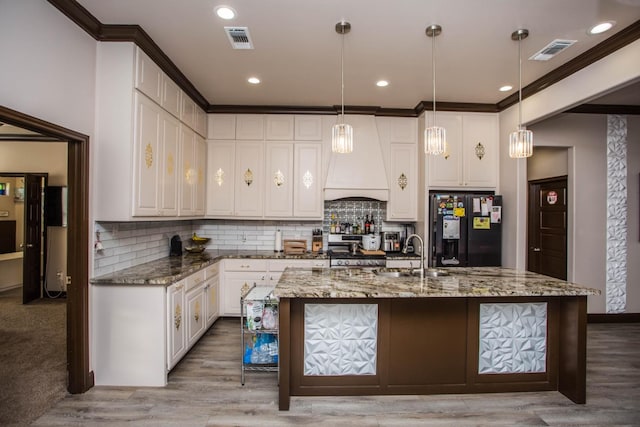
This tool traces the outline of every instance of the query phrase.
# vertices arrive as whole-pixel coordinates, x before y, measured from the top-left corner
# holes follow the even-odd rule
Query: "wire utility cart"
[[[279,338],[278,315],[278,300],[273,294],[274,286],[258,286],[254,284],[248,291],[241,293],[241,331],[242,343],[241,384],[245,385],[245,371],[279,372],[278,355]]]

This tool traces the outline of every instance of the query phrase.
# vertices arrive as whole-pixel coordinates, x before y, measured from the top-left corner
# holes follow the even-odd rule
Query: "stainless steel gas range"
[[[386,264],[386,257],[384,253],[378,254],[364,254],[361,250],[362,235],[344,234],[329,234],[328,241],[328,252],[330,260],[330,268],[367,268],[384,267]]]

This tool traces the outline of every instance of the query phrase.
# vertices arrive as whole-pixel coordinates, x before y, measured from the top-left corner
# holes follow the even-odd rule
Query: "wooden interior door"
[[[542,180],[530,181],[529,188],[528,257],[527,256],[528,270],[560,279],[566,280],[567,274],[567,176]]]
[[[23,259],[23,305],[41,297],[42,290],[41,281],[42,233],[42,199],[43,183],[44,179],[42,175],[25,174],[25,187],[24,208],[25,220],[24,227],[25,233]]]

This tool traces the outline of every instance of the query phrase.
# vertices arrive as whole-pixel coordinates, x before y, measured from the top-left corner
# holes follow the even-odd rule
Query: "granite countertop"
[[[186,254],[181,257],[167,257],[104,275],[92,278],[90,282],[95,285],[148,285],[167,286],[178,281],[223,259],[328,259],[328,254],[308,252],[304,254],[288,255],[271,251],[212,250],[206,250],[198,254]]]
[[[286,269],[275,289],[274,295],[281,298],[394,298],[417,297],[483,297],[506,296],[510,297],[529,296],[583,296],[600,294],[599,290],[587,288],[568,282],[530,272],[497,267],[442,268],[451,275],[434,277],[387,277],[375,275],[371,269]]]

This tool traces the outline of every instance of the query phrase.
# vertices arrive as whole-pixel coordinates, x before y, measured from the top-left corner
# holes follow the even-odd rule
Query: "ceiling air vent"
[[[250,38],[249,31],[247,27],[224,27],[225,31],[226,32],[233,49],[254,49],[252,42]]]
[[[529,58],[530,60],[545,61],[550,59],[562,51],[574,44],[578,40],[563,40],[558,39],[554,40],[538,52]]]

